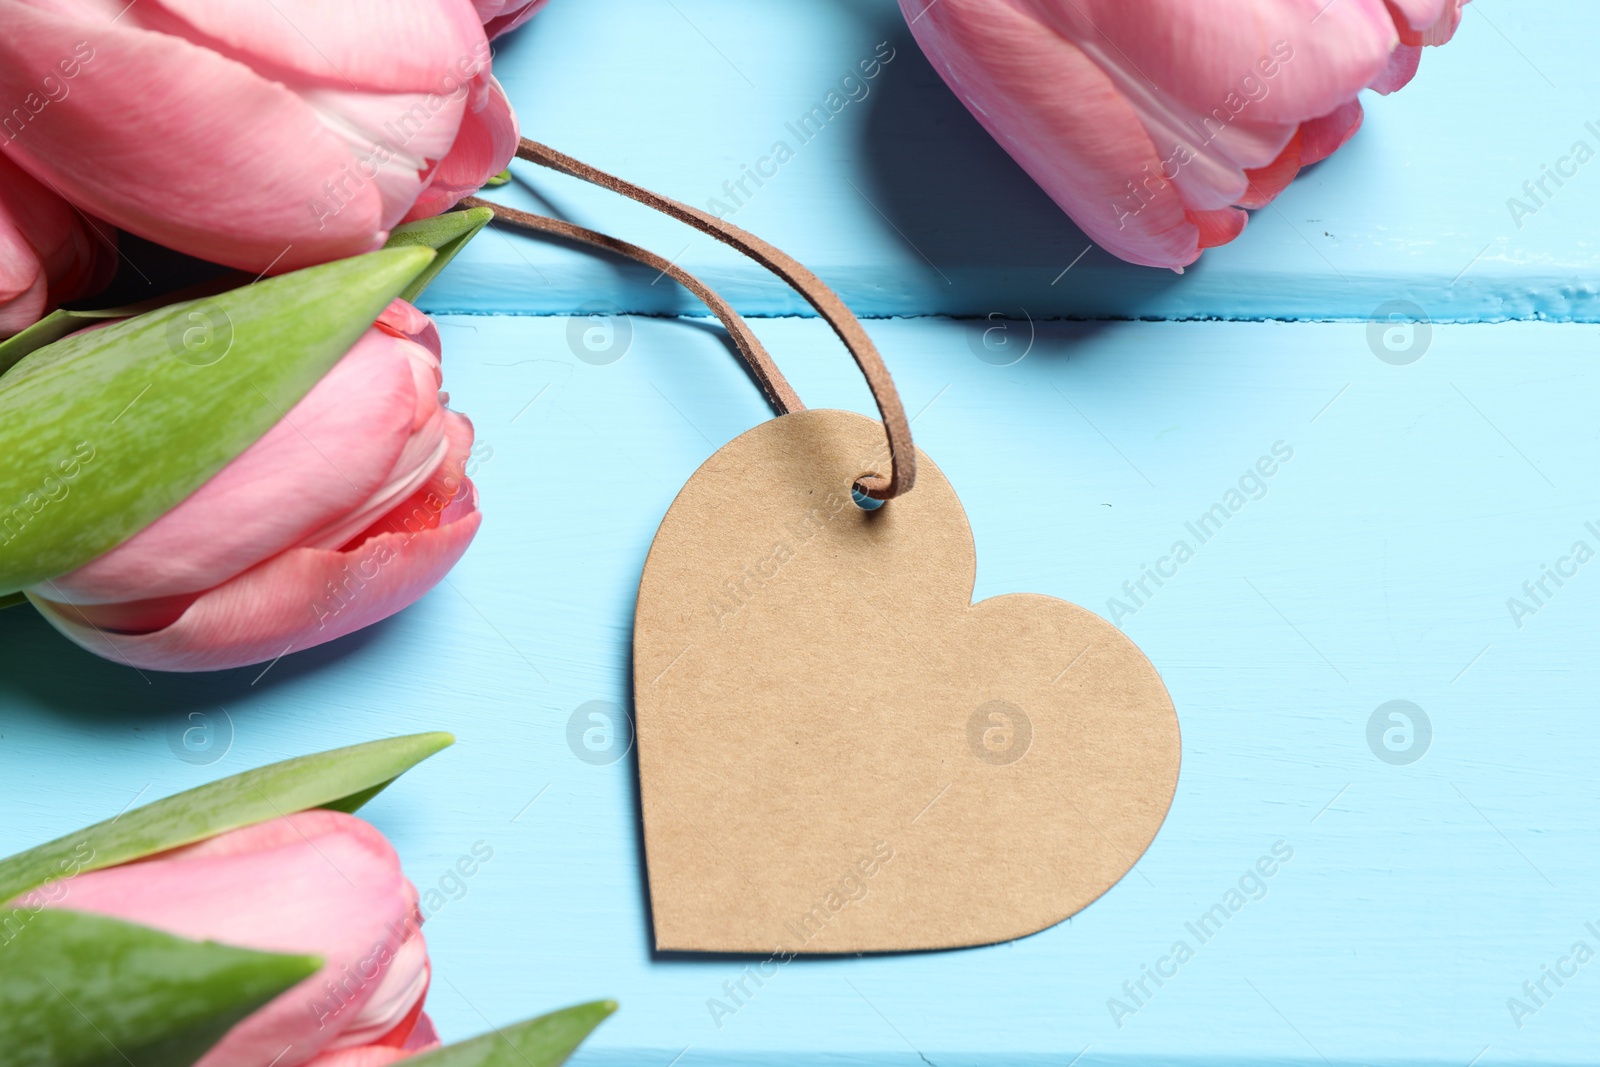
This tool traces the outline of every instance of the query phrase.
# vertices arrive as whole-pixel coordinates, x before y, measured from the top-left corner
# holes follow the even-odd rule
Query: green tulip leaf
[[[351,746],[268,765],[187,790],[0,861],[0,903],[41,886],[53,885],[77,873],[118,865],[284,815],[319,807],[351,811],[404,771],[455,742],[451,735],[437,732],[410,735]],[[0,970],[4,967],[4,947],[0,945]]]
[[[393,228],[385,247],[392,248],[423,246],[434,249],[437,257],[399,294],[403,300],[414,301],[464,246],[482,230],[493,217],[492,209],[480,206],[416,221]]]
[[[595,1028],[617,1009],[615,1001],[597,1001],[571,1007],[521,1023],[499,1028],[494,1032],[412,1057],[406,1061],[406,1067],[559,1067]]]
[[[0,376],[9,370],[26,355],[76,331],[111,320],[129,318],[181,302],[209,296],[249,283],[251,276],[238,272],[232,272],[201,284],[132,304],[103,309],[78,310],[58,309],[21,332],[0,343]]]
[[[489,188],[498,187],[506,184],[510,182],[512,177],[509,169],[505,169],[487,179],[484,184],[484,187]]]
[[[369,802],[388,787],[395,779],[390,779],[353,794],[318,806],[325,810],[332,810],[352,814]]]
[[[107,917],[15,903],[0,914],[0,1067],[189,1067],[238,1022],[322,967],[316,957],[268,954],[209,942],[197,942]]]
[[[390,302],[436,257],[428,247],[389,249],[298,271],[198,300],[185,301],[98,329],[61,338],[26,354],[0,381],[0,596],[65,574],[120,544],[181,502],[275,425],[340,359]]]

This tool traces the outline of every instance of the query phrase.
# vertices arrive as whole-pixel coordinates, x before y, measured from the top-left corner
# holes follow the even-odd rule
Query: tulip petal
[[[410,221],[446,212],[462,199],[477,192],[490,177],[504,169],[515,154],[519,137],[517,120],[509,101],[497,80],[485,73],[480,80],[482,91],[464,116],[454,144],[432,175],[430,182],[402,221]]]
[[[416,342],[426,348],[436,357],[442,357],[442,345],[436,324],[428,315],[405,299],[395,299],[385,310],[374,323],[375,327],[396,336]]]
[[[1181,268],[1207,247],[1239,232],[1246,220],[1235,208],[1258,208],[1271,202],[1304,166],[1336,150],[1361,124],[1357,93],[1366,85],[1390,93],[1415,75],[1418,45],[1443,42],[1455,31],[1463,0],[1122,0],[900,0],[908,25],[937,70],[980,122],[1090,237],[1122,258],[1141,264]]]
[[[0,593],[47,583],[104,555],[180,505],[276,426],[361,339],[399,290],[409,285],[436,254],[426,248],[396,248],[326,264],[196,300],[177,303],[50,342],[53,329],[92,320],[92,314],[59,312],[0,346],[0,363],[21,357],[0,381],[0,437],[8,458],[0,467],[0,499],[28,502],[33,512],[13,513],[0,554]],[[49,500],[49,511],[29,501]],[[90,463],[95,473],[79,479]]]
[[[29,598],[53,627],[86,650],[141,668],[171,671],[221,670],[261,662],[330,641],[390,616],[415,601],[439,582],[467,549],[481,522],[473,487],[462,473],[472,438],[470,422],[450,411],[445,424],[452,451],[428,484],[341,551],[301,548],[288,550],[197,598],[174,624],[147,634],[112,634],[92,617],[97,608],[58,604],[30,591]]]
[[[415,1055],[441,1047],[442,1043],[431,1019],[425,1012],[419,1012],[415,1025],[403,1045],[397,1047],[379,1044],[327,1051],[310,1061],[307,1067],[384,1067]]]
[[[475,4],[484,23],[485,32],[491,40],[517,28],[529,20],[544,6],[547,0],[485,0],[475,0]],[[497,9],[493,15],[485,14],[490,7]]]
[[[458,61],[468,66],[467,78],[488,64],[487,43],[474,9],[464,0],[342,0],[334,5],[319,0],[146,0],[131,13],[148,26],[189,38],[283,82],[385,91],[449,93],[445,78],[457,72]]]
[[[355,535],[386,514],[401,501],[411,496],[426,483],[433,473],[445,460],[449,450],[446,428],[450,413],[436,404],[434,414],[420,431],[408,440],[383,486],[361,507],[341,516],[305,542],[303,547],[322,548],[338,548],[348,543]]]
[[[0,0],[0,100],[36,97],[38,84],[58,76],[56,64],[92,39],[91,58],[82,61],[67,97],[49,104],[3,149],[13,161],[95,216],[178,250],[242,269],[282,271],[369,251],[382,245],[382,199],[375,183],[350,177],[356,159],[341,138],[326,128],[311,107],[284,85],[262,78],[241,64],[186,41],[119,22],[92,25],[14,0]]]
[[[1402,43],[1414,46],[1441,45],[1449,41],[1458,27],[1462,17],[1464,0],[1387,0]]]
[[[1369,83],[1368,87],[1383,95],[1388,95],[1404,87],[1413,79],[1419,67],[1422,50],[1421,46],[1413,46],[1401,44],[1395,48],[1383,70]]]
[[[447,445],[441,401],[437,330],[428,318],[406,302],[396,300],[324,378],[271,430],[181,504],[120,546],[71,573],[49,581],[35,590],[51,601],[83,605],[126,605],[121,610],[85,612],[94,624],[111,631],[138,633],[165,627],[181,615],[198,593],[221,583],[265,559],[292,547],[337,548],[419,487],[444,460]]]
[[[48,309],[48,283],[42,265],[33,249],[9,220],[0,213],[0,339],[21,331],[39,320]]]
[[[281,1067],[296,1067],[331,1045],[381,987],[384,973],[417,930],[417,898],[391,846],[375,828],[352,816],[330,811],[308,811],[238,830],[204,843],[130,864],[76,875],[62,906],[140,923],[196,940],[210,940],[265,951],[315,953],[324,959],[324,968],[234,1027],[196,1066],[207,1067],[276,1063]]]
[[[1187,207],[1206,210],[1230,206],[1248,193],[1247,170],[1266,167],[1279,157],[1295,131],[1294,125],[1261,122],[1249,113],[1250,101],[1236,92],[1206,112],[1189,107],[1161,92],[1146,80],[1118,66],[1103,67],[1125,100],[1133,107],[1162,161],[1162,176],[1172,179]]]
[[[952,89],[984,127],[1093,240],[1125,259],[1145,265],[1175,267],[1192,262],[1199,254],[1199,235],[1172,183],[1160,176],[1161,160],[1138,115],[1104,72],[1076,46],[1055,33],[1041,32],[1038,23],[1008,4],[990,0],[900,0],[917,41]]]
[[[108,634],[85,621],[77,607],[51,604],[30,593],[30,599],[54,628],[83,648],[110,659],[144,669],[183,672],[222,670],[269,661],[287,653],[314,647],[373,624],[408,606],[436,585],[465,552],[481,521],[476,512],[454,523],[413,536],[389,533],[355,550],[340,552],[310,549],[293,549],[197,599],[175,624],[146,635]],[[363,566],[376,577],[358,577]]]
[[[338,514],[321,528],[298,543],[299,547],[338,548],[346,544],[353,536],[421,487],[444,463],[450,450],[449,414],[443,405],[439,357],[436,352],[408,339],[391,340],[391,354],[402,358],[412,377],[414,400],[409,434],[384,479],[360,506]]]
[[[1346,143],[1359,129],[1363,122],[1364,112],[1359,99],[1353,99],[1328,114],[1301,124],[1300,130],[1301,152],[1301,166],[1307,166],[1325,159]]]
[[[1243,210],[1232,207],[1210,211],[1189,211],[1188,217],[1198,230],[1198,243],[1200,249],[1215,247],[1231,242],[1242,232],[1248,220],[1248,214]]]
[[[359,160],[357,174],[376,188],[383,202],[380,224],[385,231],[395,225],[410,208],[457,138],[470,89],[462,85],[454,94],[373,94],[338,88],[317,89],[304,92],[301,97],[315,110],[322,122],[346,141],[355,159]]]
[[[306,1067],[386,1067],[415,1055],[414,1051],[386,1046],[367,1045],[358,1047],[331,1051],[323,1053],[307,1063]]]
[[[0,153],[0,340],[30,326],[56,305],[97,290],[109,282],[116,269],[115,242],[105,226],[98,241],[89,230],[94,224]]]
[[[320,528],[342,520],[382,487],[412,434],[415,398],[411,361],[395,349],[415,346],[372,328],[281,421],[191,496],[122,545],[40,590],[64,603],[99,604],[146,600],[202,592],[285,550],[307,542]]]
[[[1382,0],[1168,0],[996,0],[1029,11],[1035,20],[1090,52],[1102,66],[1122,72],[1123,81],[1154,86],[1163,97],[1205,114],[1239,96],[1246,102],[1242,113],[1256,122],[1293,125],[1308,116],[1326,113],[1347,99],[1381,70],[1397,38],[1394,20]]]
[[[1236,202],[1239,207],[1254,210],[1264,207],[1292,182],[1302,166],[1302,151],[1300,135],[1297,131],[1275,161],[1263,168],[1246,171],[1250,183],[1246,193]]]
[[[370,997],[326,1050],[330,1051],[374,1045],[402,1048],[421,1013],[421,1008],[429,987],[431,972],[424,938],[418,931],[398,949]]]
[[[110,226],[93,222],[0,153],[0,227],[13,226],[38,256],[49,284],[50,304],[56,304],[96,292],[110,281],[117,267],[115,232]],[[0,301],[5,298],[5,282],[0,279]],[[0,276],[4,271],[4,256],[0,254]]]
[[[441,1040],[430,1017],[425,1012],[420,1014],[416,1025],[403,1047],[407,1052],[417,1052],[440,1046]]]

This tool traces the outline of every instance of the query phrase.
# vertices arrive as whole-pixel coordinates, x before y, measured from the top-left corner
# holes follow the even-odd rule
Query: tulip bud
[[[20,350],[26,352],[0,379],[0,449],[8,458],[0,474],[0,593],[14,592],[71,571],[121,543],[185,499],[281,420],[353,345],[389,303],[435,257],[430,249],[412,248],[383,251],[300,271],[221,294],[178,304],[27,350],[46,322],[0,346],[0,369]]]
[[[420,1067],[515,1067],[561,1063],[617,1006],[610,1000],[577,1005],[444,1048],[422,1008],[431,974],[415,889],[402,873],[395,851],[376,829],[350,814],[411,766],[454,741],[437,732],[371,742],[257,768],[171,796],[0,861],[0,1063],[68,1067],[137,1063],[149,1067],[382,1067],[417,1054]]]
[[[431,972],[422,933],[416,890],[401,871],[398,855],[378,830],[354,816],[332,811],[308,811],[249,826],[139,863],[76,875],[58,907],[121,919],[197,941],[213,941],[259,951],[320,957],[321,969],[238,1023],[199,1062],[199,1067],[278,1062],[278,1067],[298,1067],[320,1053],[363,1046],[405,1049],[419,1022]]]
[[[173,0],[157,4],[94,5],[68,0],[0,0],[0,101],[0,153],[86,212],[169,248],[255,273],[285,271],[377,249],[395,224],[444,211],[508,164],[517,144],[517,122],[505,94],[492,77],[490,43],[469,0],[386,0],[384,4],[328,5],[309,0]]]
[[[490,217],[482,209],[416,224],[397,239],[413,245],[306,270],[51,340],[50,336],[99,313],[60,313],[0,347],[0,366],[34,344],[0,380],[0,446],[16,435],[19,462],[0,475],[0,528],[0,592],[21,587],[53,627],[88,650],[137,667],[164,670],[216,670],[273,659],[338,637],[398,611],[436,584],[470,544],[480,520],[465,468],[473,437],[470,423],[441,402],[438,334],[426,317],[393,294],[414,294]]]
[[[1444,44],[1459,24],[1463,0],[1391,0],[1387,3],[1322,3],[1310,18],[1304,5],[1271,0],[1041,0],[1019,5],[1002,0],[899,0],[909,28],[941,77],[991,135],[1090,238],[1125,261],[1180,270],[1208,248],[1234,240],[1246,225],[1247,211],[1269,204],[1303,168],[1336,151],[1361,125],[1360,89],[1393,92],[1415,75],[1421,44]]]

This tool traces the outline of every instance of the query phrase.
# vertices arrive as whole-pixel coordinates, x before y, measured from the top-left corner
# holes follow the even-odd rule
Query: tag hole
[[[851,490],[852,499],[856,506],[862,510],[870,512],[875,511],[883,507],[885,501],[873,498],[862,492],[859,487],[853,484]]]

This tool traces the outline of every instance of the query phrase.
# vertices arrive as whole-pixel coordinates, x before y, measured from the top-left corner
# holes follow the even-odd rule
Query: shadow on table
[[[1140,318],[1166,290],[1186,280],[1173,272],[1124,263],[1097,247],[978,123],[926,59],[905,23],[890,7],[889,16],[872,19],[872,39],[889,42],[895,54],[863,102],[868,111],[858,148],[871,187],[864,191],[927,266],[929,297],[963,315],[1007,314],[1024,305],[1034,318]]]
[[[287,655],[275,664],[261,664],[218,672],[182,674],[143,670],[95,656],[62,637],[31,607],[23,606],[0,611],[0,705],[15,708],[20,704],[87,726],[182,721],[193,711],[212,713],[225,707],[231,716],[243,714],[241,696],[260,693],[327,669],[354,654],[381,635],[389,619],[322,646]]]

